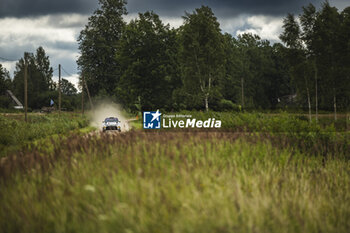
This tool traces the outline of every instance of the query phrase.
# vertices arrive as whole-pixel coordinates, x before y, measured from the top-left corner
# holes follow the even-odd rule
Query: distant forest
[[[57,83],[53,81],[53,69],[50,65],[50,61],[43,47],[39,47],[35,54],[31,53],[24,53],[24,57],[19,60],[16,64],[13,81],[8,71],[0,64],[0,108],[10,108],[13,104],[9,98],[5,96],[6,90],[11,90],[16,97],[24,104],[24,77],[25,63],[27,63],[27,69],[28,79],[27,83],[28,87],[28,105],[30,110],[41,109],[41,108],[50,106],[50,99],[54,100],[56,107],[58,103],[58,87]],[[61,81],[62,105],[65,110],[73,110],[81,106],[80,100],[75,86],[66,79],[62,78]]]
[[[191,13],[185,13],[183,25],[176,29],[164,24],[155,12],[139,13],[138,17],[127,23],[123,18],[127,13],[125,0],[99,0],[99,9],[94,12],[78,38],[79,48],[81,55],[77,61],[80,73],[85,79],[93,98],[111,98],[131,111],[163,109],[168,111],[191,110],[214,110],[221,111],[240,110],[301,109],[314,112],[319,109],[329,111],[346,111],[350,103],[350,6],[341,11],[326,2],[318,9],[311,4],[303,7],[300,15],[287,14],[283,22],[283,31],[280,38],[283,43],[272,44],[256,35],[247,33],[235,37],[221,31],[219,23],[210,7],[202,6]],[[42,79],[46,82],[34,87],[48,91],[53,90],[50,81]],[[21,89],[16,83],[16,75],[20,75],[21,69],[17,66],[14,83],[14,90]],[[1,72],[0,82],[6,82],[5,77]],[[40,54],[39,50],[37,55],[30,58],[34,62]],[[44,70],[53,76],[51,71],[44,65]]]

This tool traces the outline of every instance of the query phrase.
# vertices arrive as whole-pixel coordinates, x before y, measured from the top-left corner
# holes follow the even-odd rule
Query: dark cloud
[[[152,10],[161,15],[172,16],[181,16],[186,11],[190,12],[202,5],[207,5],[211,7],[217,15],[222,17],[231,16],[242,14],[254,14],[277,15],[284,15],[288,12],[299,12],[302,6],[307,4],[310,2],[318,6],[323,0],[311,0],[307,1],[301,0],[189,0],[128,0],[127,10],[131,13],[143,12],[148,10]],[[18,17],[33,16],[66,13],[70,13],[91,14],[98,6],[98,0],[60,0],[56,1],[48,0],[0,0],[0,19],[7,16]],[[331,0],[331,3],[342,2],[345,0]]]
[[[24,51],[26,51],[35,52],[36,48],[32,45],[31,44],[17,45],[13,44],[9,44],[6,46],[0,46],[0,56],[13,61],[17,61],[24,56]],[[1,60],[0,62],[1,64]]]
[[[20,17],[35,16],[52,14],[65,13],[85,13],[89,14],[93,12],[98,6],[98,1],[96,0],[42,0],[0,0],[0,18],[7,17]]]
[[[253,14],[276,15],[284,15],[289,12],[299,12],[303,6],[310,2],[316,5],[320,4],[321,0],[310,0],[309,2],[302,0],[190,0],[192,1],[184,0],[170,0],[166,1],[162,0],[148,0],[144,1],[136,0],[128,0],[128,11],[132,13],[135,12],[142,12],[148,10],[153,10],[160,15],[175,16],[179,16],[183,15],[185,11],[190,12],[202,5],[206,5],[212,8],[217,16],[222,17],[227,17],[245,14]]]

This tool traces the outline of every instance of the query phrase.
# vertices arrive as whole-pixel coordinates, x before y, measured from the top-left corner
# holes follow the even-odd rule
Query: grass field
[[[56,113],[44,114],[33,113],[28,115],[28,123],[25,122],[23,114],[15,113],[8,114],[0,114],[0,157],[3,157],[10,153],[12,153],[22,147],[52,135],[59,135],[61,137],[68,132],[80,129],[88,126],[89,123],[87,118],[80,115],[82,114],[72,113],[61,113],[60,115]]]
[[[320,127],[318,131],[292,130],[283,133],[279,130],[274,131],[270,128],[257,132],[244,132],[235,128],[211,131],[150,131],[134,130],[121,134],[107,134],[85,135],[72,133],[63,138],[50,139],[46,147],[34,145],[2,159],[0,166],[0,228],[2,232],[338,232],[347,232],[350,227],[350,180],[349,133],[335,131]],[[291,128],[303,123],[295,118],[288,123]],[[275,119],[271,126],[280,127],[281,121],[286,121],[283,115],[279,121]],[[248,124],[241,128],[248,129]],[[254,118],[255,116],[239,116]]]

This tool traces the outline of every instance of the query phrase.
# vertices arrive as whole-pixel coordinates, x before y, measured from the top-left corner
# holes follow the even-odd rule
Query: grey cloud
[[[24,51],[34,53],[39,46],[42,46],[46,51],[46,48],[49,48],[64,51],[64,50],[69,51],[77,51],[79,45],[75,42],[58,41],[48,41],[39,36],[32,35],[30,36],[25,37],[25,40],[20,43],[10,43],[6,41],[7,45],[5,46],[0,46],[0,53],[2,57],[4,57],[17,60],[19,57],[23,57],[23,55]]]
[[[89,14],[93,12],[98,7],[97,0],[60,0],[56,1],[48,0],[0,0],[0,18],[9,17],[22,17],[44,15],[50,14],[65,13],[85,13]]]
[[[50,59],[50,64],[54,70],[54,76],[58,77],[58,73],[57,68],[59,63],[63,66],[66,71],[73,75],[77,73],[77,68],[76,59],[78,58],[71,56],[64,56],[64,54],[71,54],[71,52],[77,50],[76,45],[74,45],[62,42],[55,42],[57,43],[47,44],[43,46],[46,52]],[[5,48],[0,46],[0,56],[8,58],[13,59],[17,61],[24,56],[24,51],[34,53],[39,45],[35,46],[30,44],[26,44],[21,46],[9,46]],[[9,70],[12,78],[14,74],[14,64],[17,62],[12,62],[13,64]],[[66,78],[69,76],[64,72],[62,70],[62,77]],[[4,63],[7,61],[0,61],[0,63]],[[56,51],[49,51],[53,49]],[[70,79],[70,81],[75,81]]]
[[[66,79],[71,75],[77,74],[77,66],[75,60],[72,58],[66,58],[58,57],[60,58],[55,58],[50,60],[51,62],[51,67],[52,65],[54,70],[55,70],[53,74],[54,76],[58,76],[58,70],[56,69],[58,66],[58,64],[62,64],[61,65],[65,71],[61,70],[61,76]],[[69,73],[66,73],[67,72]]]
[[[13,44],[9,44],[6,46],[0,46],[0,56],[10,60],[17,61],[24,56],[24,51],[33,52],[35,52],[36,48],[33,45],[29,44],[19,45]],[[1,60],[0,62],[1,64]]]
[[[53,27],[58,28],[81,28],[81,29],[87,24],[88,20],[88,15],[75,14],[68,16],[64,14],[56,14],[54,15],[49,15],[47,24]]]
[[[245,14],[283,15],[289,12],[300,12],[302,6],[306,5],[310,2],[316,5],[320,5],[323,0],[311,0],[307,1],[301,0],[190,0],[192,1],[184,0],[128,0],[127,8],[130,13],[145,12],[143,11],[152,10],[161,15],[173,16],[176,17],[184,15],[185,11],[190,12],[202,5],[209,5],[219,17],[231,17],[236,15]],[[98,0],[61,0],[57,1],[45,0],[0,0],[0,18],[9,16],[16,17],[36,16],[41,15],[69,13],[90,14],[98,7]],[[330,0],[331,4],[344,4],[344,0]]]
[[[78,49],[78,45],[77,43],[67,42],[59,41],[55,41],[57,42],[48,43],[47,46],[50,47],[61,50],[76,51]]]
[[[145,1],[135,0],[129,0],[128,7],[129,12],[142,12],[148,10],[153,10],[160,15],[179,16],[183,15],[185,11],[190,12],[196,8],[200,7],[202,5],[207,5],[212,8],[217,16],[222,17],[233,16],[243,14],[254,14],[277,15],[284,15],[289,12],[299,12],[302,7],[310,2],[316,5],[320,4],[322,0],[311,0],[307,2],[303,0],[291,0],[287,1],[275,0],[226,0],[194,0],[190,1],[186,0],[169,1],[157,0],[149,0]]]

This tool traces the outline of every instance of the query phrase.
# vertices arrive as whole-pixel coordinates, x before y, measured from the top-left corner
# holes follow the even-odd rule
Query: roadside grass
[[[313,156],[303,153],[297,148],[290,149],[287,136],[281,141],[285,148],[275,146],[273,137],[266,134],[213,131],[209,132],[132,131],[122,134],[102,134],[98,136],[69,135],[65,140],[57,141],[53,140],[51,153],[44,151],[40,148],[34,148],[6,158],[0,165],[0,228],[4,232],[270,232],[347,232],[350,227],[350,160],[328,150],[327,156],[321,155]]]
[[[297,148],[307,154],[320,154],[327,157],[330,152],[336,154],[350,158],[350,127],[344,113],[335,124],[329,117],[320,115],[319,122],[314,121],[310,122],[306,116],[282,112],[278,114],[239,112],[215,112],[211,111],[207,112],[195,111],[181,111],[183,112],[165,113],[167,115],[190,115],[194,119],[205,121],[210,118],[222,121],[222,125],[220,129],[214,129],[226,132],[240,132],[262,134],[269,134],[277,146],[284,145],[283,142],[287,136],[290,148]],[[173,131],[180,132],[186,129],[174,128],[162,128],[161,131]],[[189,128],[190,131],[210,131],[213,129],[205,129]],[[174,120],[182,120],[186,121],[186,118],[170,118]],[[142,118],[137,123],[142,130]],[[151,131],[147,129],[144,131]]]
[[[273,114],[256,112],[219,112],[211,111],[207,112],[199,111],[180,111],[182,112],[170,113],[165,113],[169,115],[174,114],[190,115],[194,118],[202,120],[206,120],[209,118],[214,118],[222,121],[222,129],[233,129],[241,131],[258,132],[317,132],[321,131],[334,132],[342,132],[350,130],[350,119],[347,119],[350,115],[343,114],[339,116],[337,121],[335,122],[332,116],[328,114],[324,115],[320,114],[318,123],[314,117],[311,123],[309,122],[308,117],[304,115],[292,114],[285,112],[281,112],[277,114]]]
[[[0,115],[0,157],[4,156],[38,140],[42,139],[48,136],[57,135],[61,136],[70,131],[77,130],[88,126],[88,120],[77,113],[61,113],[60,115],[53,113],[49,114],[28,114],[28,123],[25,122],[22,115],[14,114],[4,115]]]
[[[143,119],[137,119],[139,120],[130,121],[129,123],[132,129],[139,130],[143,129],[142,120]]]
[[[30,124],[26,124],[18,115],[0,116],[0,153],[9,155],[0,160],[0,229],[4,232],[341,232],[348,232],[350,225],[350,134],[344,124],[335,125],[331,120],[309,123],[305,117],[284,113],[276,115],[257,113],[205,112],[180,112],[202,120],[213,118],[223,121],[223,128],[218,130],[179,129],[175,130],[142,130],[142,119],[130,122],[132,128],[130,132],[118,134],[88,133],[96,129],[87,125],[89,120],[78,114],[64,114],[59,117],[54,114],[29,116]],[[10,143],[3,146],[4,141]]]

